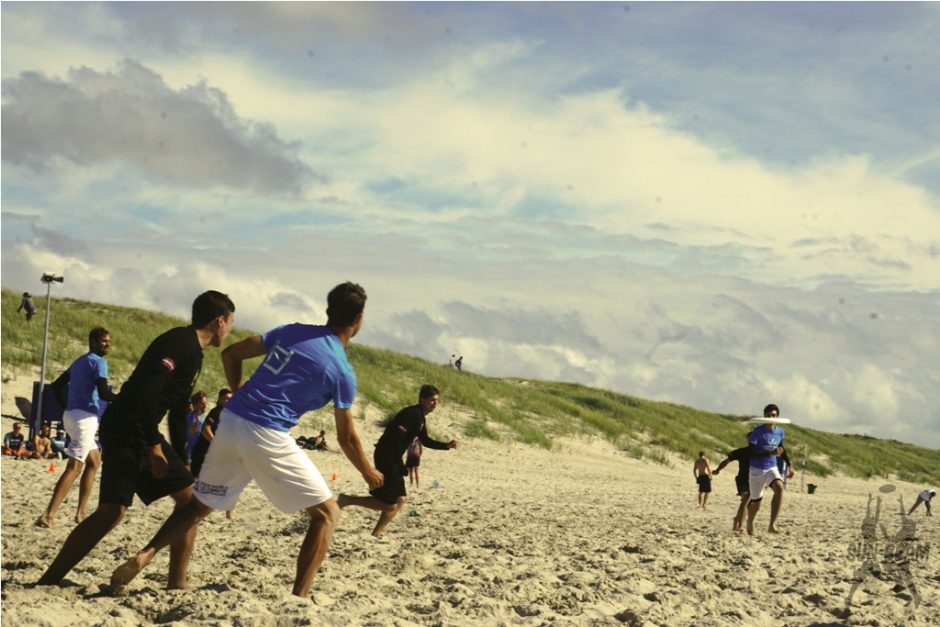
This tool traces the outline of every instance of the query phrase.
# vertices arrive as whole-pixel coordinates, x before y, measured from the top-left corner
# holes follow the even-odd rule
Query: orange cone
[[[331,480],[335,482],[337,480],[337,476],[335,472],[332,475],[332,476]]]
[[[56,471],[54,462],[49,463],[48,472],[53,473]]]

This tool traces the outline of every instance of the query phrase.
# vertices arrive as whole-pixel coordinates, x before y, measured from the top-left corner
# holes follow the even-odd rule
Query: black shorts
[[[697,478],[697,482],[699,486],[699,493],[711,493],[711,480],[709,476],[705,475],[699,475]]]
[[[100,502],[121,505],[127,507],[131,506],[135,493],[146,506],[162,497],[181,491],[193,484],[193,477],[168,443],[161,437],[161,447],[169,465],[166,477],[156,478],[151,474],[148,449],[135,441],[120,429],[112,431],[103,425],[100,430],[102,449],[102,458],[100,492]]]
[[[421,457],[407,456],[406,461],[406,468],[410,469],[411,468],[418,468],[420,465]]]
[[[201,436],[196,441],[192,449],[190,462],[191,466],[191,473],[193,477],[198,477],[207,452],[210,444],[210,441]]]
[[[749,479],[747,475],[742,476],[738,474],[735,478],[737,493],[739,496],[745,493],[749,493],[750,488],[749,483]]]
[[[379,488],[369,491],[372,496],[388,504],[396,504],[399,498],[407,495],[404,478],[407,472],[400,458],[386,456],[380,457],[377,451],[374,460],[376,469],[383,473],[384,479],[383,485]]]

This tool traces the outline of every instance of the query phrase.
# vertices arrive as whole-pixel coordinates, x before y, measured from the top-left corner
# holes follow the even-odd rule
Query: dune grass
[[[666,464],[674,454],[691,462],[702,450],[717,464],[726,452],[743,445],[749,426],[742,422],[745,417],[707,412],[670,403],[652,401],[576,384],[534,380],[490,378],[395,352],[353,343],[349,347],[350,359],[356,369],[360,401],[378,407],[386,418],[402,407],[415,403],[420,384],[431,383],[441,389],[444,402],[461,410],[469,417],[463,425],[464,437],[512,440],[550,449],[560,437],[575,435],[599,436],[609,441],[629,456]],[[862,436],[835,434],[790,425],[787,429],[787,446],[795,464],[805,463],[806,471],[822,477],[836,471],[855,477],[895,477],[910,481],[940,483],[940,451],[894,441]],[[99,324],[111,330],[115,350],[108,356],[114,382],[126,380],[143,350],[157,334],[187,321],[162,314],[57,297],[52,306],[47,381],[86,349],[88,330]],[[4,373],[40,364],[45,298],[34,298],[39,309],[32,325],[26,325],[21,314],[16,314],[20,296],[4,288],[2,295],[2,359]],[[216,350],[209,348],[197,387],[212,395],[225,382]],[[329,429],[332,423],[330,411],[311,413],[304,425]],[[229,342],[251,335],[252,331],[236,330]],[[246,366],[247,375],[258,362]]]

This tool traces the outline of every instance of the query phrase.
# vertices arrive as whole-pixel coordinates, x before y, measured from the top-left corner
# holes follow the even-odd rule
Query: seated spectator
[[[26,448],[25,443],[25,437],[22,432],[22,424],[16,421],[13,426],[13,430],[4,436],[3,443],[2,453],[13,457],[24,458],[29,456],[29,452]]]
[[[68,444],[67,436],[62,427],[57,427],[55,435],[56,436],[51,439],[52,443],[53,452],[60,458],[64,457],[64,452]]]
[[[47,423],[42,425],[39,432],[34,435],[32,443],[32,453],[31,457],[34,459],[48,459],[54,457],[52,442],[50,435],[50,425]]]
[[[186,456],[188,461],[192,454],[193,448],[200,436],[206,415],[207,405],[207,399],[206,395],[203,391],[199,391],[192,395],[190,404],[192,409],[186,418],[187,435],[186,440]]]
[[[324,451],[328,451],[330,450],[327,444],[324,430],[321,430],[319,435],[315,439],[315,446],[316,450]]]

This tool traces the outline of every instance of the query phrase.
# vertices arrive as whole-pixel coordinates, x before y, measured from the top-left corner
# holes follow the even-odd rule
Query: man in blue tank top
[[[764,489],[769,486],[773,491],[769,529],[770,533],[779,533],[776,523],[781,508],[784,488],[783,481],[777,465],[777,456],[783,454],[784,430],[771,422],[756,427],[748,436],[750,459],[749,482],[750,501],[748,508],[747,533],[753,535],[753,523],[762,501]],[[779,418],[779,409],[775,404],[765,406],[763,414],[765,418]]]
[[[189,505],[174,512],[144,549],[114,572],[111,581],[116,588],[127,584],[152,560],[158,550],[178,540],[214,510],[233,509],[240,493],[252,479],[275,506],[288,514],[305,509],[311,520],[298,557],[293,595],[307,597],[314,577],[321,563],[341,513],[321,473],[289,433],[302,414],[333,402],[338,441],[343,451],[372,489],[382,486],[384,476],[369,464],[355,429],[351,410],[356,394],[356,377],[346,355],[346,345],[361,329],[366,293],[360,286],[349,282],[336,286],[328,295],[327,325],[288,324],[237,343],[223,351],[222,358],[227,380],[235,393],[222,412],[219,427],[208,450],[194,490],[195,498]],[[242,387],[242,361],[264,355],[264,361]]]
[[[65,451],[68,460],[65,470],[56,484],[48,507],[34,524],[40,527],[52,527],[55,513],[71,489],[76,478],[81,474],[78,505],[75,522],[80,523],[86,516],[86,508],[101,457],[94,437],[99,427],[100,401],[112,401],[117,396],[108,389],[108,364],[104,356],[110,351],[111,339],[108,329],[97,327],[90,331],[88,338],[89,352],[77,359],[50,385],[60,405],[64,406],[63,423],[71,441]]]

